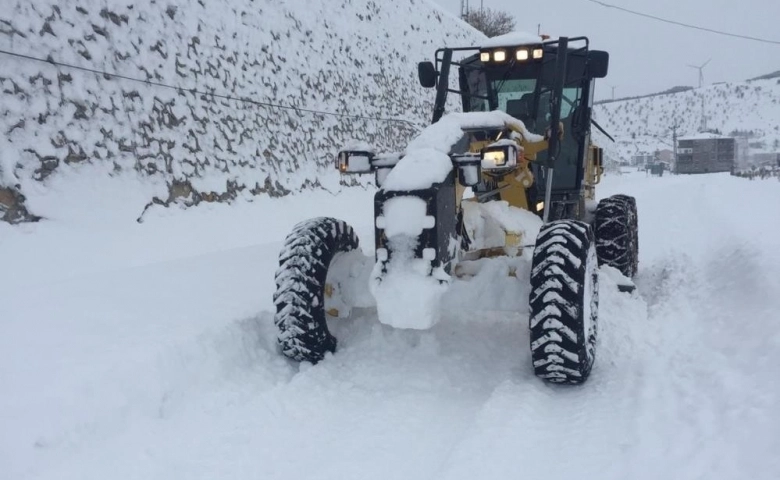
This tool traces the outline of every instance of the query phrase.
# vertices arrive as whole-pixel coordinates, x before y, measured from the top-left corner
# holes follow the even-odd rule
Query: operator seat
[[[508,114],[520,120],[530,129],[532,128],[533,118],[532,114],[533,102],[533,93],[529,93],[524,95],[519,99],[508,100],[506,106],[507,114]]]

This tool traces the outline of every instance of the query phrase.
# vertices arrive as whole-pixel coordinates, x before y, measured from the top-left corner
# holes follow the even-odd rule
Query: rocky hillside
[[[652,153],[657,149],[672,149],[671,127],[677,123],[679,136],[695,134],[701,129],[704,114],[707,129],[716,129],[726,135],[744,135],[750,138],[751,152],[780,151],[780,78],[765,78],[733,83],[725,83],[671,93],[599,104],[594,109],[597,121],[618,140],[617,144],[609,145],[613,158],[628,159],[635,154]]]
[[[241,196],[268,195],[279,196],[309,188],[339,188],[339,178],[331,168],[333,153],[344,143],[359,138],[384,149],[399,149],[415,130],[409,122],[424,123],[430,114],[432,93],[417,86],[416,62],[431,58],[435,49],[446,44],[456,46],[478,42],[480,34],[426,0],[230,0],[154,0],[91,2],[84,0],[8,0],[0,13],[0,50],[79,67],[119,74],[125,79],[3,54],[0,76],[0,218],[12,222],[52,216],[52,188],[71,196],[100,183],[102,189],[144,187],[136,212],[140,215],[147,205],[231,200]],[[312,113],[311,109],[340,115]]]

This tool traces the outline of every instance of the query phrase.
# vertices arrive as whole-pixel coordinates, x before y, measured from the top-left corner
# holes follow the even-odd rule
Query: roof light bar
[[[535,60],[539,60],[543,58],[544,54],[543,48],[537,47],[520,47],[516,48],[505,48],[481,50],[479,58],[482,63],[502,63],[511,58],[513,58],[520,62],[524,62],[532,59]]]

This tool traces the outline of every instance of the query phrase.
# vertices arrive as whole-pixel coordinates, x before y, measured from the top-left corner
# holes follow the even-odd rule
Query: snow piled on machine
[[[415,258],[415,249],[417,245],[417,238],[406,235],[396,235],[388,239],[393,255],[387,263],[381,261],[377,262],[372,273],[371,291],[376,301],[378,319],[381,323],[401,329],[428,330],[441,320],[442,298],[446,292],[451,278],[440,268],[431,270],[431,260]],[[385,267],[387,272],[381,272]]]
[[[507,201],[497,201],[482,203],[471,201],[464,201],[462,205],[465,228],[470,240],[472,250],[505,246],[506,234],[514,234],[521,235],[521,246],[533,244],[543,223],[540,217],[527,210],[511,206]]]
[[[435,225],[435,219],[427,214],[427,205],[422,199],[412,196],[399,196],[387,200],[382,207],[382,214],[376,220],[378,228],[384,229],[392,256],[384,248],[377,252],[377,263],[372,274],[371,291],[375,298],[380,322],[397,328],[418,329],[430,329],[440,320],[441,300],[452,278],[440,267],[434,269],[431,264],[436,258],[436,252],[433,248],[424,250],[421,258],[415,258],[418,238],[422,231]],[[529,141],[536,142],[543,140],[542,136],[529,132],[521,121],[501,111],[454,113],[447,115],[428,127],[409,143],[403,156],[388,174],[382,185],[382,190],[398,192],[426,189],[445,180],[454,168],[449,155],[455,145],[463,139],[464,131],[471,129],[512,129]],[[507,234],[515,235],[521,243],[532,243],[542,223],[538,217],[529,212],[509,206],[507,202],[495,202],[491,205],[482,205],[475,202],[464,202],[467,228],[471,236],[473,248],[492,248],[505,246]],[[522,245],[510,247],[515,255]],[[477,231],[486,233],[477,237]]]
[[[518,131],[527,140],[533,142],[541,141],[545,137],[529,132],[523,122],[501,111],[485,112],[450,113],[425,129],[407,145],[404,156],[387,176],[381,187],[387,191],[405,191],[429,188],[433,184],[444,181],[453,168],[449,155],[453,147],[463,138],[464,130],[477,128],[496,129],[512,128]]]
[[[526,32],[516,31],[514,32],[510,32],[506,34],[497,36],[484,41],[481,44],[483,48],[489,48],[509,46],[535,44],[541,44],[543,41],[541,36]]]
[[[376,218],[377,227],[384,229],[392,255],[389,259],[388,249],[377,250],[377,262],[371,275],[371,291],[376,301],[378,316],[382,323],[398,328],[424,330],[430,328],[440,321],[441,297],[446,292],[450,277],[440,268],[432,270],[431,261],[435,259],[436,252],[432,249],[424,249],[423,258],[415,258],[415,251],[418,245],[419,235],[427,228],[432,228],[435,224],[435,218],[427,214],[427,205],[424,200],[413,196],[399,196],[387,200],[382,206],[382,214]]]
[[[382,186],[385,191],[399,191],[420,190],[428,188],[437,183],[443,182],[453,169],[452,162],[447,154],[432,148],[424,148],[408,152],[388,174]]]

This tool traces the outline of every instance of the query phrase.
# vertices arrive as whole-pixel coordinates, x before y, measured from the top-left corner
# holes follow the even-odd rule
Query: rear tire
[[[277,339],[283,354],[294,360],[316,363],[323,359],[327,352],[335,352],[337,344],[336,338],[329,332],[325,315],[324,291],[329,267],[336,254],[359,249],[359,241],[351,226],[340,220],[324,217],[319,217],[299,223],[287,237],[279,259],[279,266],[275,278],[277,289],[274,295],[274,300],[277,310],[274,320],[279,332]]]
[[[595,357],[598,309],[598,268],[593,231],[589,224],[572,220],[559,220],[543,226],[537,238],[532,264],[530,304],[530,341],[534,371],[537,376],[553,383],[580,384],[586,381],[590,373]]]
[[[633,278],[638,271],[638,222],[636,202],[635,198],[627,195],[616,195],[599,201],[596,211],[595,229],[597,254],[601,265],[607,265],[615,268],[628,278]]]

